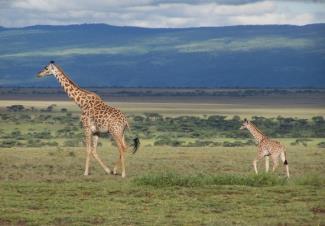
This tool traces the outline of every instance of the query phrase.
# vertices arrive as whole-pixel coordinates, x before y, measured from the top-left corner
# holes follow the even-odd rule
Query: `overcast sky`
[[[325,0],[271,0],[267,1],[261,0],[0,0],[0,26],[11,27],[19,27],[40,24],[61,25],[70,24],[93,23],[105,23],[113,25],[128,26],[153,27],[187,27],[210,26],[242,25],[245,24],[290,24],[301,25],[313,23],[325,23]]]

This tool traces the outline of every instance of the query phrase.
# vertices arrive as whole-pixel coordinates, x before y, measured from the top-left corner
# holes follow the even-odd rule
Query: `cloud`
[[[280,0],[164,0],[91,0],[71,0],[67,1],[55,0],[0,0],[0,26],[13,27],[28,26],[38,24],[59,24],[102,23],[124,26],[159,27],[186,27],[209,26],[242,25],[240,24],[294,24],[301,25],[311,23],[316,23],[325,22],[325,0],[294,0],[290,1]]]

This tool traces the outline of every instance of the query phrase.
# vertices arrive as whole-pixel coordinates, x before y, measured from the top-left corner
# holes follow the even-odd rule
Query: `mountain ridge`
[[[7,43],[0,46],[0,86],[57,86],[52,79],[37,80],[33,75],[51,60],[55,60],[70,76],[74,81],[83,86],[148,87],[221,87],[289,88],[310,87],[320,88],[325,87],[325,24],[313,24],[301,26],[289,25],[247,25],[216,27],[174,28],[159,28],[121,27],[103,24],[82,24],[78,25],[39,25],[21,28],[6,28],[0,27],[0,43]]]

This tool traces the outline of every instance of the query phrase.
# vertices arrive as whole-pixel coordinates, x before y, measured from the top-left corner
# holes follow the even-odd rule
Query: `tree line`
[[[166,116],[156,113],[147,113],[140,115],[131,115],[128,117],[134,133],[138,134],[139,138],[152,140],[153,145],[185,146],[189,147],[212,146],[222,146],[226,147],[252,145],[254,144],[248,131],[239,130],[243,119],[238,116],[229,117],[221,115],[201,116],[182,116],[172,117]],[[80,123],[79,116],[68,112],[66,108],[57,109],[57,106],[51,105],[43,109],[29,108],[19,105],[13,105],[0,110],[0,119],[2,125],[11,124],[13,128],[9,130],[2,128],[0,130],[0,147],[26,146],[30,147],[43,146],[82,146],[82,142],[83,132]],[[310,119],[304,119],[280,116],[272,118],[268,118],[257,116],[252,116],[251,121],[268,136],[274,138],[298,138],[291,145],[307,145],[310,138],[325,138],[325,120],[323,116],[316,116]],[[230,141],[217,142],[215,138],[230,138],[234,141]],[[21,127],[27,127],[29,130],[22,132]],[[64,140],[63,144],[58,144],[57,139]],[[324,147],[324,142],[318,145]]]

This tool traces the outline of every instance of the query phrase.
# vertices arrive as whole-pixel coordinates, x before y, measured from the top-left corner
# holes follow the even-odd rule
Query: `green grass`
[[[183,147],[151,146],[152,140],[144,140],[140,149],[135,155],[127,153],[127,178],[123,179],[119,176],[107,175],[93,159],[91,163],[91,176],[83,177],[85,157],[85,147],[49,147],[33,148],[17,147],[0,149],[0,225],[163,225],[325,225],[325,219],[325,150],[316,145],[325,139],[313,137],[306,147],[302,145],[290,145],[296,138],[278,139],[287,146],[291,178],[286,180],[284,168],[281,164],[275,173],[264,174],[264,161],[259,162],[259,176],[254,175],[252,161],[256,154],[256,146],[236,147]],[[226,104],[206,104],[200,107],[199,103],[150,103],[146,102],[138,103],[115,102],[121,109],[129,114],[136,114],[140,112],[159,112],[167,115],[190,114],[202,115],[210,112],[214,114],[222,112],[226,115],[238,114],[242,116],[251,114],[267,116],[281,114],[286,111],[287,116],[296,117],[301,114],[309,118],[313,115],[321,115],[325,108],[319,105],[306,107],[300,105],[296,108],[270,105],[266,108],[262,108],[253,103],[243,109],[240,103]],[[79,114],[78,109],[70,102],[0,101],[0,107],[16,104],[45,108],[54,102],[58,105],[52,114],[61,114],[58,109],[65,107],[75,115]],[[111,167],[118,158],[118,150],[105,138],[100,138],[102,146],[98,148],[98,152],[103,161]],[[22,131],[27,131],[32,125],[0,122],[1,130],[17,128]],[[46,129],[41,122],[32,126],[39,131]],[[233,141],[233,139],[216,137],[216,141]],[[64,140],[56,139],[59,144]],[[50,127],[55,129],[57,124]]]
[[[21,148],[1,149],[0,168],[1,172],[0,179],[0,225],[143,225],[275,225],[279,224],[298,225],[313,225],[324,224],[325,196],[324,181],[325,169],[323,162],[325,152],[311,144],[307,148],[300,146],[289,148],[288,158],[292,177],[286,181],[284,169],[281,165],[274,174],[263,174],[263,162],[258,166],[262,175],[254,176],[251,162],[255,155],[255,147],[227,148],[220,147],[184,148],[160,147],[142,147],[136,155],[127,154],[127,178],[123,179],[119,176],[107,175],[92,159],[91,166],[91,175],[87,177],[82,176],[85,157],[84,148]],[[105,162],[112,166],[118,156],[116,148],[105,143],[99,150],[99,154]]]
[[[231,175],[233,174],[225,175],[200,175],[188,176],[180,175],[171,172],[167,173],[154,175],[151,174],[137,178],[133,181],[138,185],[149,185],[155,187],[168,187],[172,186],[189,187],[193,187],[213,185],[229,185],[252,186],[252,187],[269,186],[284,185],[287,183],[287,179],[278,177],[271,174],[262,174],[251,176]],[[309,180],[303,181],[304,185],[318,185],[322,183],[319,178],[313,178],[313,180]]]

